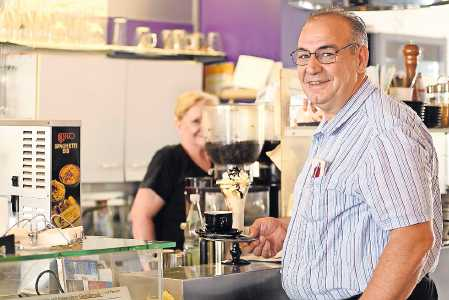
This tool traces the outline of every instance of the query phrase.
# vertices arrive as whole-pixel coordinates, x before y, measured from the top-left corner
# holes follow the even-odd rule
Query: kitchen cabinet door
[[[39,55],[39,66],[38,79],[39,83],[38,98],[38,118],[45,119],[81,120],[81,170],[82,182],[123,182],[124,178],[123,150],[124,138],[124,112],[126,69],[126,60],[111,59],[99,54],[60,54],[47,53]]]
[[[125,123],[125,181],[141,181],[144,175],[149,162],[156,151],[166,145],[180,143],[174,123],[174,109],[176,97],[185,91],[202,89],[202,64],[190,61],[181,61],[129,60],[128,65],[128,72],[126,96]]]
[[[431,128],[430,131],[436,151],[438,160],[438,172],[440,192],[441,194],[445,194],[448,186],[448,144],[448,135],[445,131],[441,131],[437,128],[434,132]]]

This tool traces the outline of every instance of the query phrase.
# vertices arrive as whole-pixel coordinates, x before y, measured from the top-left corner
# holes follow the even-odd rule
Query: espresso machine
[[[235,265],[247,264],[239,258],[241,253],[238,242],[250,242],[241,235],[244,229],[244,213],[247,194],[252,180],[250,165],[258,159],[264,142],[264,119],[265,113],[263,104],[225,104],[227,105],[206,106],[203,113],[202,127],[206,142],[205,149],[214,164],[214,172],[216,183],[224,196],[224,203],[227,210],[232,212],[232,233],[217,234],[205,232],[199,236],[204,239],[222,241],[233,241],[231,252],[233,259],[229,263]]]

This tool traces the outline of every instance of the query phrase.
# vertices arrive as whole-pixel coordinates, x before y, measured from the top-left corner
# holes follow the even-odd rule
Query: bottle
[[[404,58],[405,69],[406,73],[406,82],[405,87],[412,87],[412,82],[415,77],[416,70],[418,62],[418,58],[421,54],[421,50],[419,46],[415,44],[410,43],[405,45],[404,46],[402,50]]]
[[[191,204],[189,210],[186,220],[186,223],[184,231],[184,251],[186,259],[186,265],[198,265],[200,261],[200,252],[199,239],[198,234],[195,232],[203,227],[203,222],[200,207],[200,194],[190,194],[189,196]]]
[[[423,82],[422,74],[419,71],[419,74],[418,72],[414,81],[413,92],[412,100],[414,101],[425,102],[426,100],[426,89]]]
[[[427,93],[426,100],[427,103],[434,103],[435,101],[435,95],[436,87],[434,85],[430,85],[425,89],[427,89]]]
[[[449,128],[449,83],[440,83],[439,86],[439,94],[440,104],[442,108],[441,119],[441,127],[445,128]]]

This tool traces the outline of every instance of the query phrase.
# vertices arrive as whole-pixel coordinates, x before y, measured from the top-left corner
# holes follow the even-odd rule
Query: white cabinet
[[[130,60],[128,64],[128,81],[126,95],[126,107],[125,112],[126,116],[125,143],[125,181],[140,181],[143,177],[149,162],[155,151],[168,144],[175,144],[179,142],[174,123],[174,108],[177,96],[188,90],[202,90],[202,64],[189,61],[170,61]]]
[[[165,145],[178,143],[179,139],[174,125],[174,107],[177,96],[186,90],[202,90],[202,63],[188,61],[113,59],[102,54],[88,54],[60,52],[47,52],[12,54],[8,59],[8,63],[15,66],[17,71],[15,76],[8,85],[11,104],[15,115],[12,117],[65,120],[81,120],[81,161],[82,183],[109,183],[129,181],[139,181],[143,178],[147,165],[155,151]]]
[[[448,137],[447,130],[443,129],[430,129],[430,131],[437,154],[438,162],[438,172],[440,192],[441,194],[445,194],[446,190],[449,185],[449,181],[448,172],[449,168],[448,161],[448,144],[449,140]]]
[[[124,120],[126,69],[126,61],[110,59],[103,55],[61,54],[40,54],[38,58],[38,109],[37,118],[45,119],[81,120],[82,129],[81,136],[81,172],[83,182],[121,182],[124,178],[123,171],[124,165],[123,161],[124,153]]]

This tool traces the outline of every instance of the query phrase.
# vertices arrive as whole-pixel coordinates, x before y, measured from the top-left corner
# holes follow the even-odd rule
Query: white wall
[[[449,42],[449,5],[442,5],[433,7],[416,9],[383,11],[375,11],[357,12],[358,15],[363,18],[367,26],[368,31],[374,33],[384,33],[420,36],[438,38],[445,38]],[[449,47],[447,47],[447,61],[449,62]],[[448,65],[446,73],[449,75],[449,63]]]
[[[113,17],[120,16],[131,19],[156,21],[165,22],[192,23],[192,0],[108,0],[108,15]]]

